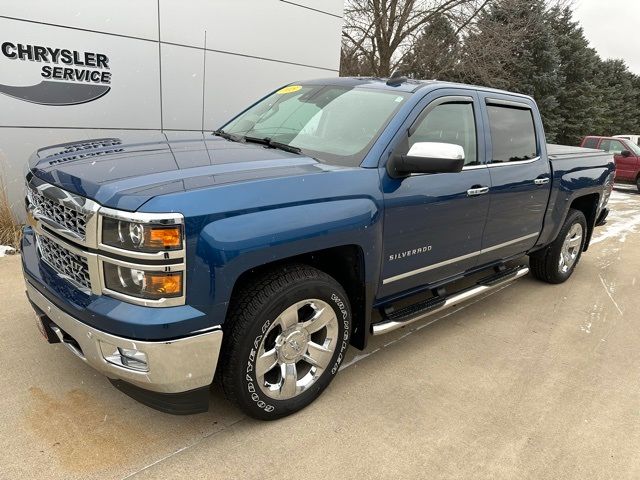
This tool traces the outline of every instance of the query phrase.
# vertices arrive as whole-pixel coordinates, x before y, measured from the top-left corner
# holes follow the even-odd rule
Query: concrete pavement
[[[632,189],[617,189],[611,202],[614,209],[607,226],[598,229],[593,247],[583,257],[573,277],[563,285],[551,286],[527,277],[483,299],[448,312],[437,323],[419,324],[374,339],[366,352],[351,351],[344,368],[320,399],[299,414],[269,424],[248,419],[225,401],[218,388],[213,389],[210,413],[178,418],[151,410],[126,397],[59,345],[47,345],[38,332],[23,291],[18,256],[0,258],[0,359],[3,383],[0,398],[0,478],[96,479],[151,478],[432,478],[640,479],[640,225],[640,196]]]

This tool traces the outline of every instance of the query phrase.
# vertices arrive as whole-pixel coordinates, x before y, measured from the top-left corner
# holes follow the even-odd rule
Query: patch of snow
[[[15,249],[9,246],[0,245],[0,257],[5,257],[3,256],[13,254],[15,253]]]
[[[611,196],[609,204],[610,211],[606,225],[597,229],[591,243],[592,245],[608,239],[617,239],[620,243],[624,243],[628,234],[640,232],[640,195],[634,192],[625,193],[624,191],[614,190]]]

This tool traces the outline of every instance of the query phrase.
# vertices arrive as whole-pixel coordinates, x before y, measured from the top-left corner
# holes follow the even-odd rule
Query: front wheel
[[[347,296],[338,282],[323,272],[305,265],[294,265],[270,272],[257,278],[243,289],[232,306],[226,322],[221,361],[222,386],[227,397],[249,416],[265,420],[277,419],[302,409],[318,397],[331,381],[337,372],[348,346],[351,329],[351,313]]]
[[[571,209],[555,241],[545,248],[530,255],[530,268],[533,275],[537,278],[548,283],[557,284],[564,282],[571,276],[579,261],[586,239],[587,226],[584,214],[580,211]]]

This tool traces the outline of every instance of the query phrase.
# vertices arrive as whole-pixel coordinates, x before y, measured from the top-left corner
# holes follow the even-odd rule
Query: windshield
[[[303,153],[329,163],[351,166],[358,166],[378,136],[409,95],[405,93],[359,88],[319,85],[291,85],[278,91],[255,105],[223,127],[225,133],[246,137],[267,138],[275,142],[299,148]]]

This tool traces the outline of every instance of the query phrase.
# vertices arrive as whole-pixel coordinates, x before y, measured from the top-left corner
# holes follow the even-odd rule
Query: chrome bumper
[[[163,393],[175,393],[184,392],[207,386],[212,382],[217,363],[223,335],[220,329],[176,340],[160,341],[138,341],[112,335],[86,325],[57,307],[27,281],[26,286],[28,297],[55,325],[77,343],[61,341],[69,350],[85,362],[111,379],[117,379],[125,381],[146,390]],[[148,371],[138,371],[107,360],[118,347],[125,349],[133,349],[144,352],[147,357]]]

